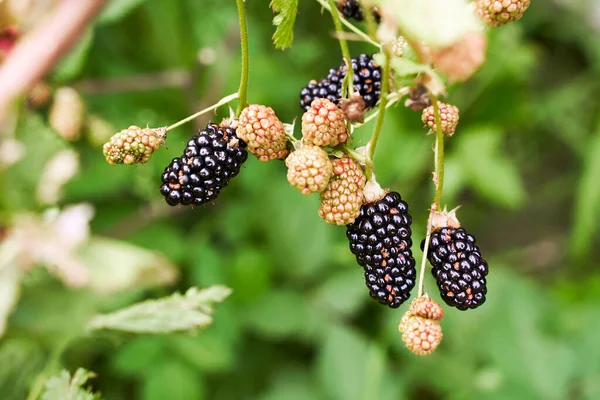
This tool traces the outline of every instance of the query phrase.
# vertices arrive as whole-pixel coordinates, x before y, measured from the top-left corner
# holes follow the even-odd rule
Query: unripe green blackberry
[[[237,138],[233,128],[210,123],[207,127],[189,140],[182,156],[173,159],[165,169],[162,175],[162,184],[160,191],[168,205],[174,206],[179,204],[197,206],[215,199],[219,194],[240,171],[242,164],[247,160],[246,144],[241,140]]]
[[[333,147],[347,142],[349,138],[344,113],[329,99],[316,99],[312,102],[310,108],[302,115],[302,127],[303,141],[309,144],[325,147]]]
[[[432,274],[436,280],[442,299],[449,305],[461,310],[474,309],[485,302],[487,293],[486,278],[489,270],[487,262],[483,259],[479,248],[476,244],[476,239],[457,224],[451,224],[451,226],[439,227],[434,225],[427,256],[432,266]],[[425,240],[420,244],[423,251]]]
[[[443,337],[442,327],[439,321],[411,315],[408,310],[402,318],[398,328],[402,335],[402,339],[408,349],[415,355],[424,356],[433,353],[440,343]]]
[[[333,166],[327,153],[319,147],[306,144],[302,144],[298,150],[294,151],[287,157],[285,161],[288,168],[287,178],[291,185],[295,187],[304,194],[309,194],[325,190],[333,173]]]
[[[109,141],[103,145],[103,152],[106,159],[109,164],[124,164],[128,165],[138,163],[142,164],[148,162],[152,156],[152,154],[162,146],[166,137],[166,128],[142,128],[135,126],[130,126],[129,128],[121,131],[112,136]]]
[[[400,194],[396,192],[389,192],[377,201],[365,204],[360,208],[360,214],[352,224],[348,225],[346,234],[350,244],[350,250],[356,257],[357,262],[364,268],[365,281],[372,298],[393,308],[397,308],[410,297],[410,293],[415,284],[416,278],[415,262],[411,249],[412,243],[410,226],[412,221],[407,203],[402,200]]]
[[[459,119],[459,110],[456,106],[441,102],[438,101],[438,105],[440,114],[441,124],[443,134],[447,136],[452,136],[455,132]],[[435,115],[433,105],[431,105],[423,110],[422,115],[422,120],[430,129],[434,131],[436,130]]]
[[[489,26],[496,27],[519,20],[530,5],[530,0],[476,0],[477,15]]]
[[[366,183],[366,178],[361,166],[357,162],[345,155],[332,161],[333,169],[333,174],[326,188],[321,194],[321,204],[318,212],[320,217],[328,223],[336,225],[346,225],[352,223],[360,213],[361,206],[364,200],[363,189]]]
[[[256,155],[260,161],[265,162],[276,159],[283,159],[288,155],[287,144],[287,139],[283,124],[276,115],[273,109],[270,107],[262,105],[252,104],[245,108],[242,112],[239,118],[239,124],[237,128],[237,136],[248,145],[248,151]]]

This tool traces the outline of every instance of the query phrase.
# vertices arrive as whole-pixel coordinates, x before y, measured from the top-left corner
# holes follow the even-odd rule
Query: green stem
[[[340,16],[336,6],[335,0],[329,0],[329,4],[330,12],[332,16],[336,30],[338,34],[338,39],[341,48],[342,54],[347,66],[347,74],[345,80],[347,83],[347,90],[342,89],[342,96],[348,96],[354,92],[354,87],[353,83],[354,73],[353,69],[351,65],[351,58],[349,48],[347,42],[343,37],[344,31],[342,25]]]
[[[237,0],[237,4],[239,19],[241,42],[241,47],[242,69],[239,89],[238,92],[239,102],[237,112],[238,117],[242,111],[247,105],[247,93],[249,69],[249,60],[248,35],[246,13],[244,0]]]
[[[374,172],[374,167],[373,160],[377,145],[383,125],[388,98],[390,84],[389,79],[389,75],[391,67],[390,58],[386,51],[383,51],[385,59],[382,74],[382,85],[377,118],[373,133],[367,147],[367,158],[368,162],[367,167],[367,176],[370,177]]]
[[[436,193],[434,201],[434,205],[438,206],[441,199],[444,181],[444,135],[442,129],[441,117],[437,98],[431,94],[431,100],[433,105],[436,128],[435,133],[436,137],[435,148],[435,153]]]
[[[165,131],[169,131],[197,118],[198,117],[206,113],[216,109],[223,105],[228,103],[233,100],[237,99],[240,93],[235,93],[222,98],[219,102],[188,117],[174,124],[167,127]]]
[[[361,30],[345,19],[345,18],[340,17],[341,23],[345,26],[351,31],[360,37],[366,42],[371,44],[379,49],[381,47],[379,43],[375,41]],[[328,0],[317,0],[321,5],[322,7],[331,12],[331,8],[327,1]],[[334,9],[338,9],[335,6]]]
[[[436,137],[434,151],[435,176],[434,181],[436,188],[435,198],[430,210],[427,225],[427,232],[423,252],[423,256],[419,276],[418,293],[418,297],[422,297],[424,290],[424,278],[426,267],[427,256],[429,248],[432,229],[432,217],[434,212],[438,209],[442,194],[444,181],[444,137],[442,129],[441,118],[438,101],[434,95],[430,95],[434,111],[435,125],[436,126],[435,133]]]

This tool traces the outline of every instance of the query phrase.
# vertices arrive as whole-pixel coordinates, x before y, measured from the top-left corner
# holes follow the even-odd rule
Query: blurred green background
[[[215,0],[115,0],[70,56],[47,79],[52,87],[68,85],[80,91],[87,107],[86,134],[74,142],[63,139],[48,126],[48,108],[19,111],[15,138],[24,144],[25,157],[2,171],[1,221],[6,231],[20,214],[41,213],[48,207],[35,198],[41,168],[58,150],[73,149],[79,157],[79,169],[56,204],[61,208],[84,201],[94,206],[91,234],[130,244],[118,255],[107,250],[85,258],[103,282],[112,290],[72,289],[39,267],[22,276],[20,299],[0,340],[0,397],[5,400],[24,399],[39,373],[84,367],[99,374],[91,383],[107,399],[245,399],[268,400],[465,399],[600,399],[600,235],[600,14],[597,2],[535,1],[520,22],[490,31],[487,64],[468,83],[449,88],[448,100],[462,110],[457,134],[447,141],[446,185],[442,202],[451,207],[462,205],[459,214],[462,224],[476,236],[490,266],[488,302],[478,310],[465,312],[446,308],[443,342],[433,355],[420,359],[404,349],[397,326],[406,306],[394,311],[369,299],[361,270],[348,250],[344,229],[326,225],[317,215],[318,196],[304,197],[287,183],[283,162],[261,163],[252,158],[215,204],[195,209],[173,209],[164,204],[158,190],[161,171],[181,150],[196,128],[205,125],[208,117],[170,133],[166,146],[147,165],[131,167],[107,165],[100,147],[108,135],[132,125],[166,126],[236,91],[240,75],[236,2]],[[251,51],[249,102],[271,105],[286,123],[301,115],[297,93],[311,79],[320,79],[341,60],[338,43],[331,37],[332,19],[313,1],[300,1],[293,48],[286,51],[275,50],[271,43],[273,14],[266,1],[247,1]],[[219,283],[233,288],[233,295],[217,307],[214,325],[197,335],[138,336],[117,334],[79,335],[90,316],[194,286],[205,287]],[[412,207],[414,242],[421,242],[431,197],[432,137],[426,137],[419,114],[398,106],[388,113],[375,161],[380,184],[400,192]],[[113,272],[130,266],[133,251],[151,250],[155,268],[113,283]],[[357,131],[355,143],[367,143],[372,124]],[[365,45],[351,43],[352,55],[373,50]],[[434,300],[440,300],[429,272],[426,283]],[[414,246],[417,262],[422,255]]]

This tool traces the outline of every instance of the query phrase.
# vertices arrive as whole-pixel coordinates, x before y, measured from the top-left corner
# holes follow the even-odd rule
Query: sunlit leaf
[[[214,314],[213,303],[221,302],[230,295],[231,290],[224,286],[217,285],[201,290],[191,287],[184,295],[176,293],[168,297],[156,300],[148,300],[109,314],[98,315],[93,318],[88,325],[89,330],[112,330],[136,333],[164,333],[193,330],[205,327],[211,324],[213,320],[212,314]]]
[[[290,47],[294,37],[293,30],[297,12],[298,0],[272,0],[270,5],[277,14],[273,19],[273,23],[277,28],[272,38],[276,48],[283,49]]]
[[[94,394],[84,389],[83,387],[89,379],[94,377],[96,374],[81,368],[79,368],[72,377],[67,370],[62,370],[58,376],[51,377],[46,383],[44,392],[41,397],[42,400],[97,400],[101,398],[98,394]]]

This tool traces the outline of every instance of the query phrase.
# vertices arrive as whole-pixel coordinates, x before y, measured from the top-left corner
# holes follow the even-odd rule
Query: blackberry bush
[[[399,328],[407,348],[417,355],[432,354],[442,339],[441,319],[445,313],[442,307],[426,295],[424,279],[428,259],[442,298],[447,305],[463,310],[476,308],[486,301],[488,267],[473,236],[460,226],[453,212],[439,212],[444,180],[444,139],[457,133],[459,109],[442,101],[448,84],[468,80],[485,62],[487,42],[481,19],[491,27],[520,19],[530,0],[455,2],[433,0],[424,13],[419,5],[408,7],[397,2],[387,2],[381,9],[383,23],[377,31],[365,32],[339,16],[363,20],[366,12],[375,12],[379,21],[379,11],[362,9],[358,0],[317,0],[331,14],[344,61],[320,80],[312,80],[300,93],[302,139],[293,136],[299,116],[291,116],[285,124],[268,105],[248,104],[249,52],[244,0],[237,0],[240,22],[242,64],[239,91],[223,98],[217,103],[168,127],[155,129],[132,127],[117,134],[104,147],[105,157],[110,164],[146,163],[164,142],[167,132],[206,113],[237,100],[237,110],[220,125],[211,123],[189,140],[181,156],[173,159],[163,172],[160,192],[169,205],[200,205],[214,200],[238,173],[251,151],[260,161],[285,160],[288,182],[305,195],[320,193],[318,215],[328,224],[345,226],[351,252],[362,267],[365,283],[372,299],[396,309],[410,298],[412,290],[417,286],[417,298],[402,317]],[[425,238],[420,246],[424,253],[418,276],[412,252],[411,216],[408,205],[396,191],[383,191],[376,178],[374,156],[384,124],[386,109],[400,104],[419,113],[422,123],[436,135],[433,145],[435,197],[431,204]],[[292,40],[293,24],[297,16],[296,2],[271,2],[276,13],[274,42],[278,48],[290,47]],[[351,57],[346,40],[351,31],[351,38],[376,47],[378,54]],[[353,133],[373,120],[371,136],[358,147],[351,145]],[[452,7],[452,18],[447,18],[448,7]]]
[[[410,227],[412,220],[408,210],[408,205],[397,192],[390,192],[378,201],[362,205],[360,215],[352,224],[348,225],[346,233],[350,244],[350,250],[356,257],[357,262],[364,268],[365,281],[372,298],[392,308],[397,308],[410,297],[410,292],[415,287],[416,274],[415,263],[411,249],[412,243]]]
[[[224,128],[210,122],[206,127],[188,141],[182,156],[173,159],[165,169],[162,175],[162,184],[160,192],[170,206],[180,205],[201,205],[217,198],[221,190],[227,186],[232,178],[239,173],[242,165],[247,159],[246,143],[237,138],[235,131],[232,127]]]

